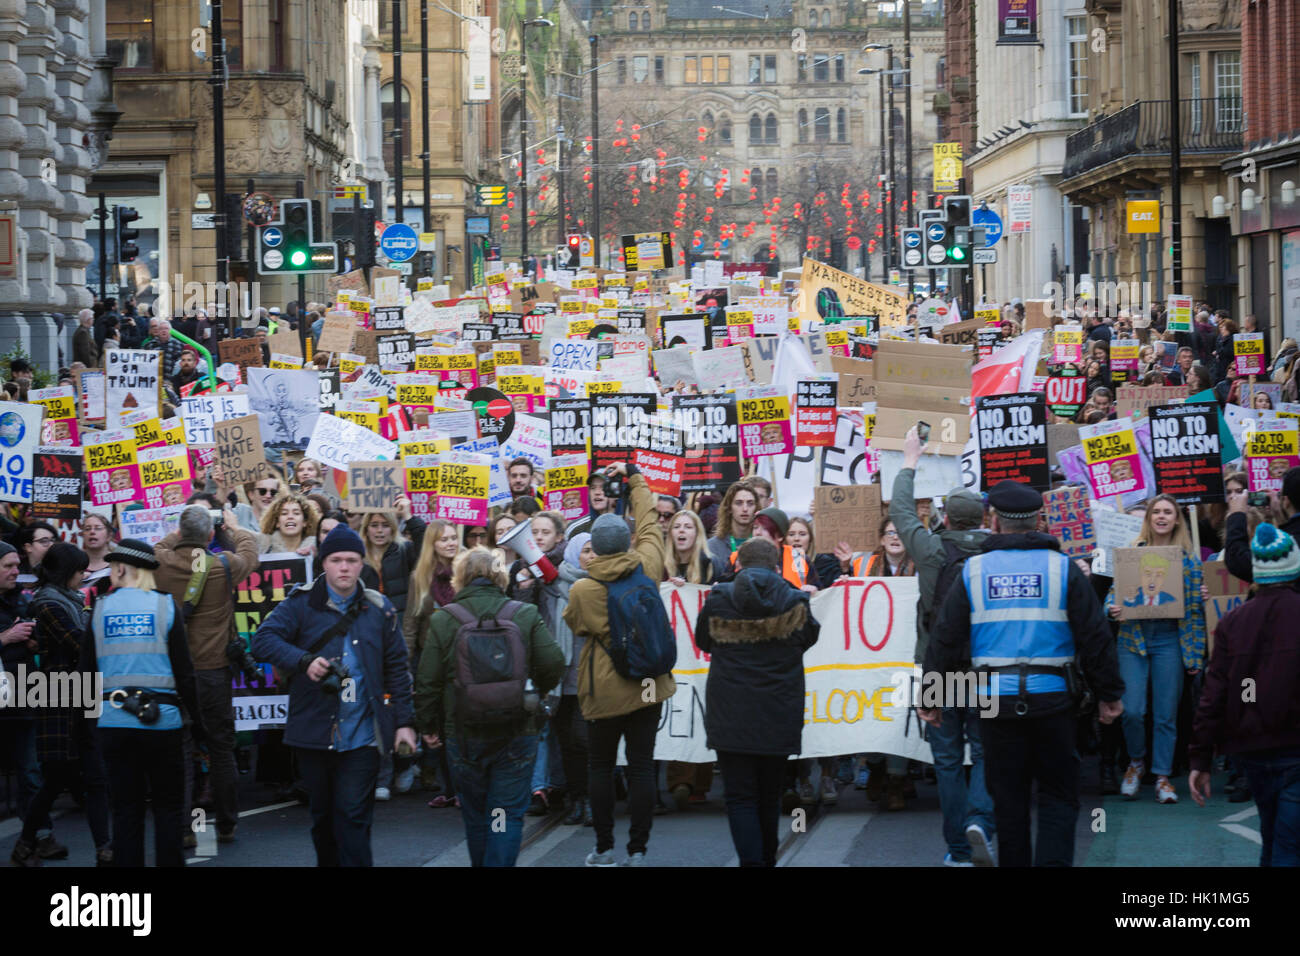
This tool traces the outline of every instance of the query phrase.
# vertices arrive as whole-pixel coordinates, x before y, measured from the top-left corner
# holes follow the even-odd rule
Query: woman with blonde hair
[[[1117,595],[1113,585],[1105,600],[1111,618],[1120,622],[1118,636],[1120,671],[1124,681],[1122,728],[1131,761],[1121,784],[1121,794],[1127,799],[1136,799],[1146,765],[1145,721],[1148,684],[1151,692],[1153,716],[1152,756],[1150,768],[1156,776],[1155,794],[1158,804],[1177,803],[1177,794],[1171,781],[1177,732],[1177,717],[1185,675],[1196,675],[1204,664],[1206,644],[1205,612],[1201,595],[1202,571],[1182,509],[1171,495],[1159,494],[1147,503],[1142,528],[1132,545],[1136,547],[1177,547],[1182,555],[1181,568],[1170,568],[1168,573],[1182,572],[1184,613],[1181,619],[1126,619],[1126,610],[1149,602],[1140,589],[1136,595]],[[1160,571],[1154,563],[1152,573]]]
[[[715,562],[706,549],[707,536],[703,523],[698,514],[690,510],[678,510],[669,520],[667,530],[667,546],[665,550],[665,580],[679,586],[689,583],[700,584],[710,584],[717,580]]]
[[[258,554],[279,553],[315,554],[315,533],[320,517],[316,504],[303,495],[289,493],[274,499],[262,516],[260,532],[258,536]]]

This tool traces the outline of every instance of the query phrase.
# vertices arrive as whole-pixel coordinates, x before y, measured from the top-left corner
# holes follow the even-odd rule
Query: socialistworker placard
[[[737,406],[735,395],[675,395],[672,407],[675,420],[684,433],[685,459],[682,493],[706,492],[720,495],[741,476]]]
[[[593,471],[600,471],[615,463],[632,461],[639,442],[642,426],[648,424],[655,414],[658,398],[652,393],[608,393],[591,396],[591,454]]]
[[[1050,487],[1045,398],[1039,391],[982,397],[977,400],[977,423],[981,470],[981,488],[986,491],[1003,480],[1011,480],[1027,484],[1038,490],[1045,491]]]
[[[1152,461],[1158,493],[1170,494],[1181,504],[1194,504],[1224,501],[1224,486],[1217,403],[1186,403],[1151,407],[1146,411],[1150,420]]]

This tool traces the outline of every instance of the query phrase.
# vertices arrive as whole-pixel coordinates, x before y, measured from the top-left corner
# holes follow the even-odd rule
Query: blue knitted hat
[[[1288,583],[1300,577],[1300,549],[1290,535],[1267,523],[1262,523],[1257,528],[1251,544],[1253,576],[1255,583],[1263,585]]]
[[[332,554],[342,552],[353,552],[365,557],[365,546],[361,539],[348,525],[341,523],[328,533],[320,545],[318,551],[321,562]]]

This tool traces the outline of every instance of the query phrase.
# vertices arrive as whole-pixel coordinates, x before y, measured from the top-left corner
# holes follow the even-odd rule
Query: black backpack
[[[525,691],[529,670],[527,641],[514,617],[525,606],[518,601],[508,601],[494,613],[479,617],[460,604],[452,603],[441,608],[458,622],[454,653],[456,705],[457,720],[464,727],[486,730],[516,723],[529,717],[525,702]]]
[[[950,540],[941,538],[947,560],[938,575],[930,609],[926,610],[918,599],[918,617],[927,633],[930,633],[939,609],[957,580],[961,577],[964,564],[968,558],[979,552],[965,552]]]

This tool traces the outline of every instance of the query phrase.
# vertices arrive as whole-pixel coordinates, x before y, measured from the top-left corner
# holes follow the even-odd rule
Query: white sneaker
[[[996,866],[994,855],[986,832],[983,827],[978,824],[971,824],[966,829],[966,836],[970,845],[973,865],[981,867],[991,867]]]
[[[1177,803],[1178,799],[1176,791],[1174,787],[1167,777],[1161,776],[1156,781],[1155,789],[1156,801],[1162,804],[1168,804]]]
[[[1121,795],[1126,799],[1136,799],[1144,769],[1143,763],[1131,764],[1124,774],[1120,789]]]
[[[958,861],[954,859],[951,853],[946,854],[943,862],[946,867],[973,867],[976,865],[971,861]]]
[[[644,866],[646,857],[644,853],[636,853],[629,856],[619,865],[625,867],[639,867]]]
[[[374,796],[377,801],[389,801],[391,798],[390,788],[381,786],[375,789]]]
[[[822,803],[827,806],[836,804],[838,799],[838,786],[832,774],[825,773],[821,776],[820,787],[820,792]]]
[[[591,867],[613,867],[618,864],[612,849],[601,853],[594,850],[588,854],[585,861],[585,865]]]
[[[414,764],[398,774],[395,781],[395,788],[398,794],[405,794],[410,792],[413,788],[415,780],[415,771]]]

